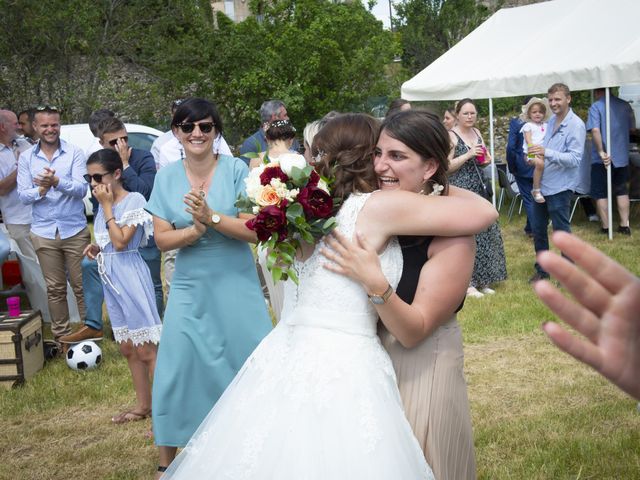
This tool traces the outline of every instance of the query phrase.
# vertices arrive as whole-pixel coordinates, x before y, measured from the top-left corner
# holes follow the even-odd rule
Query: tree
[[[0,104],[16,110],[46,102],[63,108],[63,122],[84,122],[96,108],[109,108],[124,120],[159,125],[166,116],[170,101],[178,97],[199,95],[214,100],[222,111],[225,122],[225,135],[233,144],[255,129],[259,122],[257,111],[263,100],[279,97],[287,103],[295,124],[299,126],[332,110],[363,110],[369,97],[389,95],[394,84],[387,72],[398,47],[393,35],[358,1],[336,2],[329,0],[252,0],[255,15],[236,25],[219,12],[214,20],[209,0],[51,0],[44,2],[0,0],[0,29],[4,32],[0,39]]]
[[[259,122],[256,111],[264,100],[277,97],[285,102],[295,124],[301,126],[308,121],[319,118],[331,110],[362,110],[367,97],[390,94],[390,84],[384,69],[392,61],[395,48],[393,35],[383,29],[382,24],[359,2],[338,3],[313,0],[281,0],[273,2],[252,2],[255,15],[239,24],[218,21],[219,29],[214,35],[214,48],[216,52],[212,67],[226,75],[219,75],[214,82],[214,96],[223,106],[237,131],[244,132],[254,131]]]
[[[490,12],[488,8],[474,0],[407,0],[396,5],[396,18],[394,18],[394,27],[401,37],[403,65],[410,70],[412,74],[416,74],[427,66],[466,36],[489,16]]]

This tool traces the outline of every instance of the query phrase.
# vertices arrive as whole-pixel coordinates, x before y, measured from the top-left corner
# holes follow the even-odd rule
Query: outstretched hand
[[[320,253],[332,262],[324,264],[324,268],[334,272],[348,277],[362,284],[369,293],[377,293],[386,289],[388,282],[382,271],[378,254],[359,232],[356,232],[354,241],[350,241],[342,234],[335,230],[325,237],[325,242],[330,249],[323,248]]]
[[[555,232],[552,241],[584,270],[549,250],[538,254],[538,263],[562,284],[577,302],[563,296],[549,281],[538,281],[534,287],[536,293],[551,310],[585,338],[575,336],[555,322],[544,323],[543,328],[554,344],[577,359],[593,368],[623,390],[640,400],[640,279],[600,251],[567,232]]]

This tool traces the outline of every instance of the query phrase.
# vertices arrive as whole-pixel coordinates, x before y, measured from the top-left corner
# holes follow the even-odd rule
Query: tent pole
[[[608,234],[609,240],[613,240],[612,199],[612,172],[613,164],[611,164],[606,168],[607,178],[607,196],[608,202],[607,206],[608,222]],[[609,87],[605,87],[605,101],[606,123],[606,146],[605,150],[609,156],[611,152],[610,144],[611,146],[610,109],[610,91]]]
[[[493,109],[493,105],[492,98],[489,98],[489,120],[490,126],[489,130],[490,134],[490,144],[491,166],[491,176],[493,188],[493,193],[492,202],[494,207],[496,207],[496,191],[495,184],[496,178],[494,151],[494,128]]]

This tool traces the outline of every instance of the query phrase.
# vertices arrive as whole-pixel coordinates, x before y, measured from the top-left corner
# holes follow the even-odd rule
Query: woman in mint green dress
[[[214,153],[214,140],[222,131],[221,120],[213,104],[203,99],[191,99],[180,105],[173,118],[172,128],[183,146],[186,159],[169,164],[158,172],[151,197],[146,208],[154,216],[154,232],[156,243],[161,250],[179,249],[166,310],[154,379],[152,409],[154,437],[160,451],[159,473],[172,461],[178,447],[184,446],[253,350],[272,327],[259,282],[251,250],[247,242],[255,240],[255,234],[246,227],[234,204],[239,194],[244,192],[248,168],[240,159]]]

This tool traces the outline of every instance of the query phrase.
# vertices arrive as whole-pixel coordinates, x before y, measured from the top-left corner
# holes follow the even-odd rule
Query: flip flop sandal
[[[151,416],[151,412],[143,413],[139,413],[132,410],[131,411],[127,411],[120,414],[112,418],[112,422],[116,424],[122,424],[134,421],[141,421]]]

